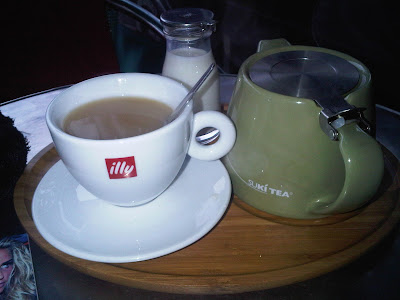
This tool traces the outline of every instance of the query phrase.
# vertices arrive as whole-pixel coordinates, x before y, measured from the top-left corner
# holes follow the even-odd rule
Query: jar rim
[[[168,32],[176,28],[189,29],[196,29],[196,28],[204,30],[208,27],[214,27],[216,22],[213,20],[214,14],[212,11],[206,9],[198,8],[177,8],[162,13],[160,17],[161,24],[165,27],[169,28]]]

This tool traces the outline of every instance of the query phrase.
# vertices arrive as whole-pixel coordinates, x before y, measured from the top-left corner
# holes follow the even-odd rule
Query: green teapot
[[[384,165],[381,147],[373,137],[374,107],[370,94],[371,76],[367,68],[359,61],[345,54],[333,50],[316,47],[298,46],[291,45],[284,39],[260,41],[257,53],[248,58],[241,66],[228,110],[228,114],[235,124],[237,131],[237,137],[235,145],[231,151],[223,160],[232,180],[233,191],[237,197],[251,207],[262,212],[286,218],[301,219],[316,219],[353,211],[365,205],[372,199],[378,188],[383,176]]]

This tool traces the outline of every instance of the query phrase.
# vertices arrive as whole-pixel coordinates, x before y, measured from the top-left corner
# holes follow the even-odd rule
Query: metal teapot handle
[[[360,128],[356,122],[352,122],[337,129],[338,131],[339,146],[344,162],[346,174],[342,191],[336,199],[329,197],[325,199],[320,199],[310,204],[308,210],[313,213],[320,214],[335,214],[348,212],[356,209],[367,203],[373,196],[381,182],[383,176],[384,166],[383,156],[381,148],[374,138],[370,136]]]

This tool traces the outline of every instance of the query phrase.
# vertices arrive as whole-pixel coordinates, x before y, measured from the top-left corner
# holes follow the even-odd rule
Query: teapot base
[[[332,215],[323,218],[311,219],[298,219],[290,218],[274,215],[258,209],[248,204],[240,199],[235,194],[233,201],[237,206],[246,211],[258,217],[265,219],[269,221],[286,225],[297,226],[315,226],[328,225],[337,223],[342,222],[357,215],[366,208],[364,207],[358,209],[347,213]]]

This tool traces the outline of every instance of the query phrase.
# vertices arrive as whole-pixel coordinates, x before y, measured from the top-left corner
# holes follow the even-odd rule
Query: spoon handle
[[[186,106],[190,101],[201,86],[208,77],[213,70],[215,66],[215,63],[212,63],[208,68],[206,71],[196,83],[176,108],[173,113],[169,116],[166,123],[168,124],[177,118]]]

